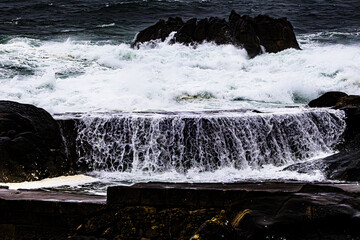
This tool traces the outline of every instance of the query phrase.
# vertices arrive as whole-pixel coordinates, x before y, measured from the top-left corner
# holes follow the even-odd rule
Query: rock
[[[360,233],[359,225],[360,221],[359,213],[360,207],[360,187],[356,184],[328,184],[282,183],[267,183],[203,184],[183,184],[177,185],[166,183],[145,183],[126,187],[113,187],[128,198],[127,202],[136,202],[140,205],[125,206],[109,204],[109,195],[106,209],[102,212],[94,215],[89,219],[83,219],[84,223],[74,231],[73,236],[90,236],[103,237],[107,239],[166,239],[217,240],[221,239],[234,240],[249,239],[253,240],[262,239],[290,239],[294,240],[307,239],[357,239]],[[177,197],[181,198],[190,190],[203,202],[223,200],[223,206],[218,208],[208,207],[195,207],[196,203],[186,206],[179,201],[177,206],[158,205],[157,199],[163,195],[163,188],[176,190]],[[131,194],[132,190],[153,199],[146,205],[139,203],[139,194]],[[207,193],[206,196],[201,194],[205,189]],[[155,190],[149,195],[149,189]],[[225,201],[230,204],[225,206]],[[124,188],[129,188],[124,192]]]
[[[347,152],[342,152],[332,155],[328,157],[315,160],[314,161],[298,163],[291,165],[284,169],[285,170],[296,171],[300,173],[308,173],[315,170],[319,170],[323,172],[327,178],[332,180],[351,181],[360,181],[360,149],[355,151]]]
[[[348,96],[347,94],[342,92],[332,91],[333,92],[328,92],[322,95],[318,98],[311,101],[310,101],[308,105],[311,107],[334,107],[338,102],[341,98]]]
[[[318,98],[311,101],[307,104],[311,107],[332,107],[336,109],[340,109],[345,111],[346,128],[342,137],[343,141],[338,144],[337,149],[341,151],[351,151],[360,149],[360,96],[351,95],[341,92],[327,92]]]
[[[293,31],[293,27],[289,21],[288,22],[286,18],[274,19],[266,15],[260,15],[254,18],[254,26],[256,34],[259,38],[261,45],[265,47],[266,52],[276,53],[285,49],[291,48],[300,49],[300,48]]]
[[[360,96],[354,95],[348,95],[350,96],[345,96],[339,99],[338,100],[335,105],[335,108],[347,108],[360,107]]]
[[[337,149],[341,151],[347,151],[360,150],[360,107],[345,107],[341,109],[345,111],[346,130],[345,128],[345,130],[342,137],[344,139],[337,145]]]
[[[232,37],[232,41],[237,45],[241,46],[246,49],[250,57],[254,57],[261,53],[260,40],[256,33],[255,28],[254,20],[250,17],[246,15],[242,17],[233,11],[232,11],[229,17],[229,22],[231,27]]]
[[[0,181],[5,182],[13,182],[37,180],[42,178],[59,176],[72,172],[71,164],[67,159],[60,130],[56,121],[44,110],[31,105],[23,104],[7,101],[0,101]]]
[[[194,38],[195,28],[196,30],[197,24],[197,19],[195,18],[193,18],[189,20],[180,28],[175,36],[176,41],[187,44],[192,42]]]
[[[153,40],[160,39],[163,41],[168,37],[170,33],[174,31],[178,31],[184,24],[181,18],[177,17],[176,18],[172,18],[170,17],[166,22],[163,20],[159,20],[156,24],[149,27],[141,31],[136,35],[136,39],[134,43],[133,42],[132,47],[136,46],[137,43],[141,43]]]
[[[177,42],[187,44],[196,44],[201,43],[206,40],[219,44],[232,44],[246,49],[250,57],[254,57],[262,52],[261,47],[263,45],[267,52],[275,53],[290,48],[300,49],[294,33],[292,24],[284,18],[276,19],[270,17],[266,15],[260,15],[254,18],[246,15],[241,16],[232,10],[228,21],[215,17],[208,18],[198,20],[195,18],[191,19],[184,23],[181,18],[169,18],[168,21],[160,20],[155,24],[139,32],[134,41],[131,47],[135,47],[142,43],[157,39],[164,41],[171,32],[176,31],[172,43]]]
[[[219,45],[223,44],[227,44],[231,43],[231,41],[228,24],[225,19],[221,19],[216,17],[211,17],[209,20],[209,25],[207,31],[207,35],[206,40],[208,41],[212,41]]]
[[[196,232],[190,239],[191,240],[222,240],[220,239],[229,240],[235,240],[237,239],[237,235],[235,230],[232,226],[228,221],[226,221],[224,214],[220,214],[209,220],[205,221]]]

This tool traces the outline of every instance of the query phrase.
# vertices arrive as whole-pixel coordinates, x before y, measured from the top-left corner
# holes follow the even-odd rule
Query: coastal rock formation
[[[338,103],[340,99],[344,97],[348,97],[348,95],[346,93],[334,91],[330,91],[332,92],[327,92],[319,97],[311,101],[310,101],[308,105],[311,107],[333,107]]]
[[[57,123],[50,114],[44,110],[31,105],[23,104],[7,101],[0,101],[0,182],[14,182],[34,180],[62,175],[71,172],[71,163],[67,161],[65,149],[59,127]]]
[[[326,177],[328,179],[346,181],[360,181],[360,150],[355,150],[350,152],[342,152],[323,158],[308,162],[297,163],[289,166],[284,170],[296,171],[300,173],[308,173],[316,170],[320,170]]]
[[[173,38],[170,42],[172,43],[179,42],[177,43],[191,44],[202,43],[203,41],[214,42],[217,44],[232,44],[246,49],[250,57],[254,57],[262,52],[261,46],[264,46],[266,52],[275,53],[290,48],[300,49],[299,45],[296,39],[291,23],[285,18],[275,19],[265,15],[259,15],[255,18],[245,15],[241,16],[233,10],[230,15],[228,21],[215,17],[207,18],[198,20],[193,18],[185,22],[179,17],[174,18],[170,18],[166,21],[160,20],[155,24],[139,32],[136,37],[132,45],[134,47],[139,46],[139,44],[153,40],[159,39],[163,41],[168,37],[171,32],[176,32]]]
[[[360,96],[349,95],[342,92],[337,92],[328,92],[320,96],[320,97],[309,102],[309,107],[331,107],[343,110],[345,114],[346,127],[341,140],[336,147],[340,152],[325,158],[321,158],[310,162],[303,162],[294,164],[284,169],[285,170],[295,171],[303,173],[318,170],[322,171],[328,179],[347,181],[360,181],[360,104]]]
[[[360,208],[359,187],[355,185],[308,184],[298,183],[208,184],[175,184],[150,183],[146,184],[137,184],[130,187],[114,187],[112,194],[107,196],[107,208],[101,213],[87,219],[73,231],[70,239],[92,238],[97,239],[156,239],[160,240],[171,239],[211,240],[226,239],[231,240],[252,239],[355,239],[360,233],[358,226],[360,219],[358,215]],[[183,199],[189,199],[189,195],[192,201],[179,201]],[[162,198],[161,202],[169,204],[160,204],[157,200]]]
[[[341,92],[328,92],[315,99],[311,101],[307,104],[311,107],[332,107],[336,109],[344,110],[346,117],[346,127],[345,131],[343,135],[343,141],[339,143],[337,148],[341,151],[348,151],[359,150],[360,148],[360,96],[353,95],[349,95],[345,93]]]

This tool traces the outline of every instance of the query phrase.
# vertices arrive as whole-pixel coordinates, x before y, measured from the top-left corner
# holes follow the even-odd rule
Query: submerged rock
[[[142,43],[158,39],[163,41],[168,37],[171,32],[176,32],[171,42],[173,43],[178,42],[178,43],[191,44],[201,43],[204,41],[214,42],[217,44],[231,44],[242,47],[246,49],[250,57],[254,57],[262,52],[261,45],[268,52],[275,53],[290,48],[300,49],[299,45],[296,39],[291,23],[285,18],[275,19],[265,15],[260,15],[254,18],[246,15],[241,16],[233,10],[230,15],[228,21],[215,17],[207,18],[198,20],[195,18],[191,19],[184,23],[181,18],[169,18],[168,21],[160,20],[155,24],[139,32],[136,37],[132,45],[134,47]]]
[[[71,172],[71,163],[67,159],[60,130],[58,125],[51,115],[44,110],[31,105],[23,104],[7,101],[0,101],[0,181],[5,182],[13,182],[37,180],[42,178],[59,176]]]

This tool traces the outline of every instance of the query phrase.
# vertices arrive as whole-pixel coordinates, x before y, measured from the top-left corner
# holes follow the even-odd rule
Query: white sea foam
[[[24,38],[16,38],[4,44],[0,44],[0,82],[2,86],[0,90],[0,98],[34,104],[51,112],[128,111],[162,110],[169,111],[220,109],[235,109],[239,108],[279,106],[305,103],[324,92],[332,90],[344,91],[350,94],[360,94],[360,45],[322,45],[303,42],[301,51],[291,49],[275,54],[264,54],[253,59],[249,59],[245,51],[229,45],[219,46],[209,43],[194,47],[175,44],[158,43],[143,46],[139,49],[131,49],[128,44],[115,45],[110,43],[95,44],[90,42],[69,40],[62,42],[41,41]]]
[[[59,177],[49,178],[37,181],[28,181],[16,183],[0,183],[0,186],[8,186],[10,190],[11,189],[32,189],[47,188],[51,188],[63,186],[77,186],[79,185],[92,183],[98,181],[98,179],[93,177],[81,174],[79,175],[67,176],[63,176]]]
[[[116,25],[115,23],[111,23],[109,24],[97,25],[97,27],[104,28],[108,27],[112,27]]]
[[[159,173],[148,173],[140,172],[136,173],[132,172],[113,172],[99,171],[90,173],[92,176],[104,182],[104,181],[110,183],[114,182],[126,184],[131,184],[135,183],[156,181],[163,182],[175,182],[179,183],[181,182],[198,183],[202,182],[215,183],[229,183],[249,181],[282,181],[286,180],[305,181],[323,181],[326,179],[320,171],[316,171],[309,173],[299,173],[291,171],[282,171],[283,167],[276,167],[272,165],[266,165],[259,169],[253,169],[249,168],[245,169],[223,168],[212,172],[208,171],[200,171],[200,169],[193,169],[184,174],[179,174],[176,170]]]
[[[255,169],[247,168],[242,170],[229,167],[219,169],[215,171],[202,171],[199,169],[191,169],[186,174],[182,174],[175,170],[176,169],[160,173],[152,173],[139,171],[135,172],[120,172],[94,171],[86,175],[82,174],[73,176],[64,176],[53,178],[49,178],[38,181],[14,183],[0,183],[0,186],[7,186],[11,189],[17,190],[20,189],[39,189],[43,188],[52,189],[65,189],[68,191],[84,192],[99,195],[106,195],[106,190],[108,186],[117,185],[122,185],[129,186],[137,183],[152,182],[194,183],[225,183],[274,181],[294,181],[309,182],[326,181],[326,179],[320,171],[316,171],[308,173],[300,173],[289,171],[283,171],[283,167],[276,167],[272,165],[265,165],[260,169]]]

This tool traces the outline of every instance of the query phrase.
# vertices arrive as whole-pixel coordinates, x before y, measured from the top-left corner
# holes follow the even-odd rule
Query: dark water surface
[[[296,0],[292,1],[278,0],[262,1],[258,0],[242,1],[210,0],[181,0],[177,1],[171,0],[132,0],[110,0],[106,1],[100,0],[78,0],[74,1],[64,0],[13,0],[0,0],[0,36],[2,40],[16,36],[46,39],[63,39],[70,36],[76,39],[83,39],[96,41],[103,40],[112,40],[116,42],[128,42],[132,40],[136,32],[152,24],[161,18],[165,19],[171,16],[180,16],[186,19],[193,17],[202,18],[212,16],[227,18],[231,10],[235,9],[238,13],[254,16],[258,14],[267,14],[274,17],[287,17],[294,26],[297,34],[302,34],[333,31],[353,33],[360,30],[360,0],[348,0],[344,1],[338,0]],[[346,36],[342,35],[332,41],[348,40]],[[352,34],[350,38],[355,38]]]

